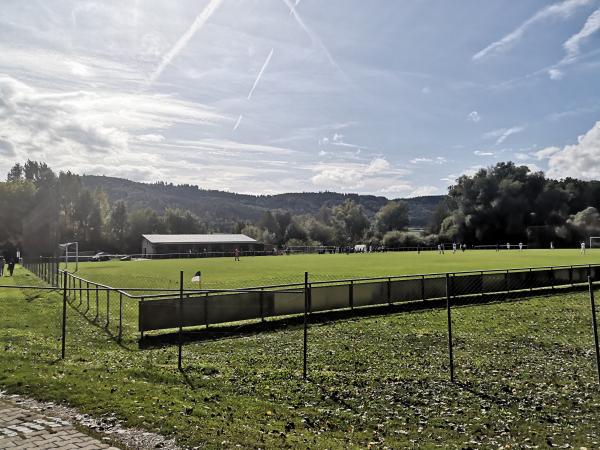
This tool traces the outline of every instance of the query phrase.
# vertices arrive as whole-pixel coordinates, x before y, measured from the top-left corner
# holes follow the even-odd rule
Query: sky
[[[322,191],[354,192],[395,198],[445,193],[458,177],[508,159],[544,172],[552,178],[600,179],[600,0],[456,0],[373,0],[101,0],[2,0],[0,11],[0,174],[5,174],[14,163],[29,159],[47,162],[53,169],[128,178],[136,181],[186,183],[205,188],[257,194]]]

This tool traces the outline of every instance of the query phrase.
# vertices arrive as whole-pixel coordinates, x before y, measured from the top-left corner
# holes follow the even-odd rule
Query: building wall
[[[264,249],[264,245],[259,243],[245,243],[241,244],[227,243],[220,244],[215,243],[180,244],[153,244],[144,239],[142,243],[142,254],[174,254],[178,253],[183,254],[195,254],[200,255],[204,253],[232,253],[238,248],[241,252],[254,251],[261,251]]]
[[[149,254],[153,254],[155,253],[155,249],[153,244],[151,244],[148,240],[144,238],[142,244],[142,254],[144,255]]]

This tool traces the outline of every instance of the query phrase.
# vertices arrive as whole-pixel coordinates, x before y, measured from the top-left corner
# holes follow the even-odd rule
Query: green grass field
[[[352,448],[493,448],[600,447],[600,404],[594,362],[588,296],[584,293],[539,297],[523,301],[454,308],[453,317],[457,384],[449,383],[445,310],[428,310],[316,323],[309,330],[309,382],[302,382],[302,327],[294,324],[258,333],[237,333],[219,338],[187,343],[184,347],[184,373],[177,370],[177,348],[172,346],[142,350],[128,343],[119,347],[101,328],[92,325],[76,310],[68,308],[67,360],[59,361],[61,296],[40,291],[0,289],[0,388],[41,399],[68,403],[96,416],[113,416],[127,425],[171,435],[185,448]],[[233,269],[233,260],[209,260],[224,276],[244,269],[249,281],[255,271],[246,269],[252,264],[273,269],[278,261],[286,261],[296,269],[313,260],[329,273],[389,272],[387,262],[405,260],[405,270],[421,271],[437,260],[435,255],[424,257],[420,266],[409,269],[411,255],[337,256],[244,259]],[[141,267],[149,277],[153,268],[177,267],[182,263],[191,269],[198,261],[89,265],[90,275],[116,273],[124,280],[128,279],[121,267]],[[560,253],[560,261],[549,261],[547,254],[532,253],[504,260],[504,266],[580,262],[577,254]],[[24,269],[18,268],[15,278],[2,281],[30,286],[38,281]],[[470,267],[466,255],[444,255],[443,261],[456,261],[452,267]],[[485,261],[478,252],[474,266],[481,267]]]
[[[488,251],[446,252],[443,256],[433,252],[399,252],[340,255],[300,255],[265,257],[242,257],[239,263],[230,258],[182,259],[131,261],[124,262],[118,261],[80,264],[77,275],[90,280],[121,288],[178,288],[180,270],[184,270],[186,287],[192,288],[191,278],[198,269],[203,273],[203,288],[236,288],[270,284],[297,283],[303,281],[305,271],[309,272],[312,281],[348,278],[445,272],[486,269],[499,269],[600,263],[600,249],[588,250],[587,255],[581,255],[577,249],[560,250]],[[69,270],[74,270],[74,265],[70,263]]]

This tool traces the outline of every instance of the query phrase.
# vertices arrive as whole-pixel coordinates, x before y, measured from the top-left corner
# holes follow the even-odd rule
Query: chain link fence
[[[28,285],[4,286],[2,302],[23,302],[22,317],[3,317],[5,321],[17,323],[16,327],[22,331],[29,315],[34,320],[44,320],[49,339],[62,341],[61,357],[65,355],[66,336],[69,332],[68,308],[77,314],[91,327],[103,333],[117,344],[135,351],[152,342],[178,344],[178,366],[182,368],[182,348],[185,342],[198,336],[198,331],[233,326],[250,328],[260,323],[289,321],[302,326],[303,376],[308,377],[310,365],[310,346],[314,344],[309,335],[310,324],[327,323],[334,319],[412,312],[435,308],[445,308],[447,352],[447,368],[450,379],[454,381],[453,311],[463,306],[512,301],[526,297],[564,293],[574,290],[588,290],[593,303],[594,283],[600,281],[600,266],[592,265],[533,268],[342,279],[324,274],[289,274],[262,279],[260,285],[241,287],[233,280],[201,284],[180,272],[178,278],[139,276],[125,283],[124,278],[116,277],[122,284],[111,285],[83,277],[61,269],[57,258],[23,261],[23,266],[33,274]],[[23,334],[7,325],[16,341],[22,342]],[[595,310],[592,306],[590,320],[595,320]],[[50,312],[45,317],[41,311],[47,307]]]

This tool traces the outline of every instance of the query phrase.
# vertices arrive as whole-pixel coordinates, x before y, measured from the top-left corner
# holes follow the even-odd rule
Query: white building
[[[207,253],[232,253],[237,249],[241,252],[258,251],[263,250],[263,245],[259,243],[254,239],[242,234],[195,234],[175,235],[147,234],[142,236],[142,255],[183,253],[188,254],[201,255]]]

